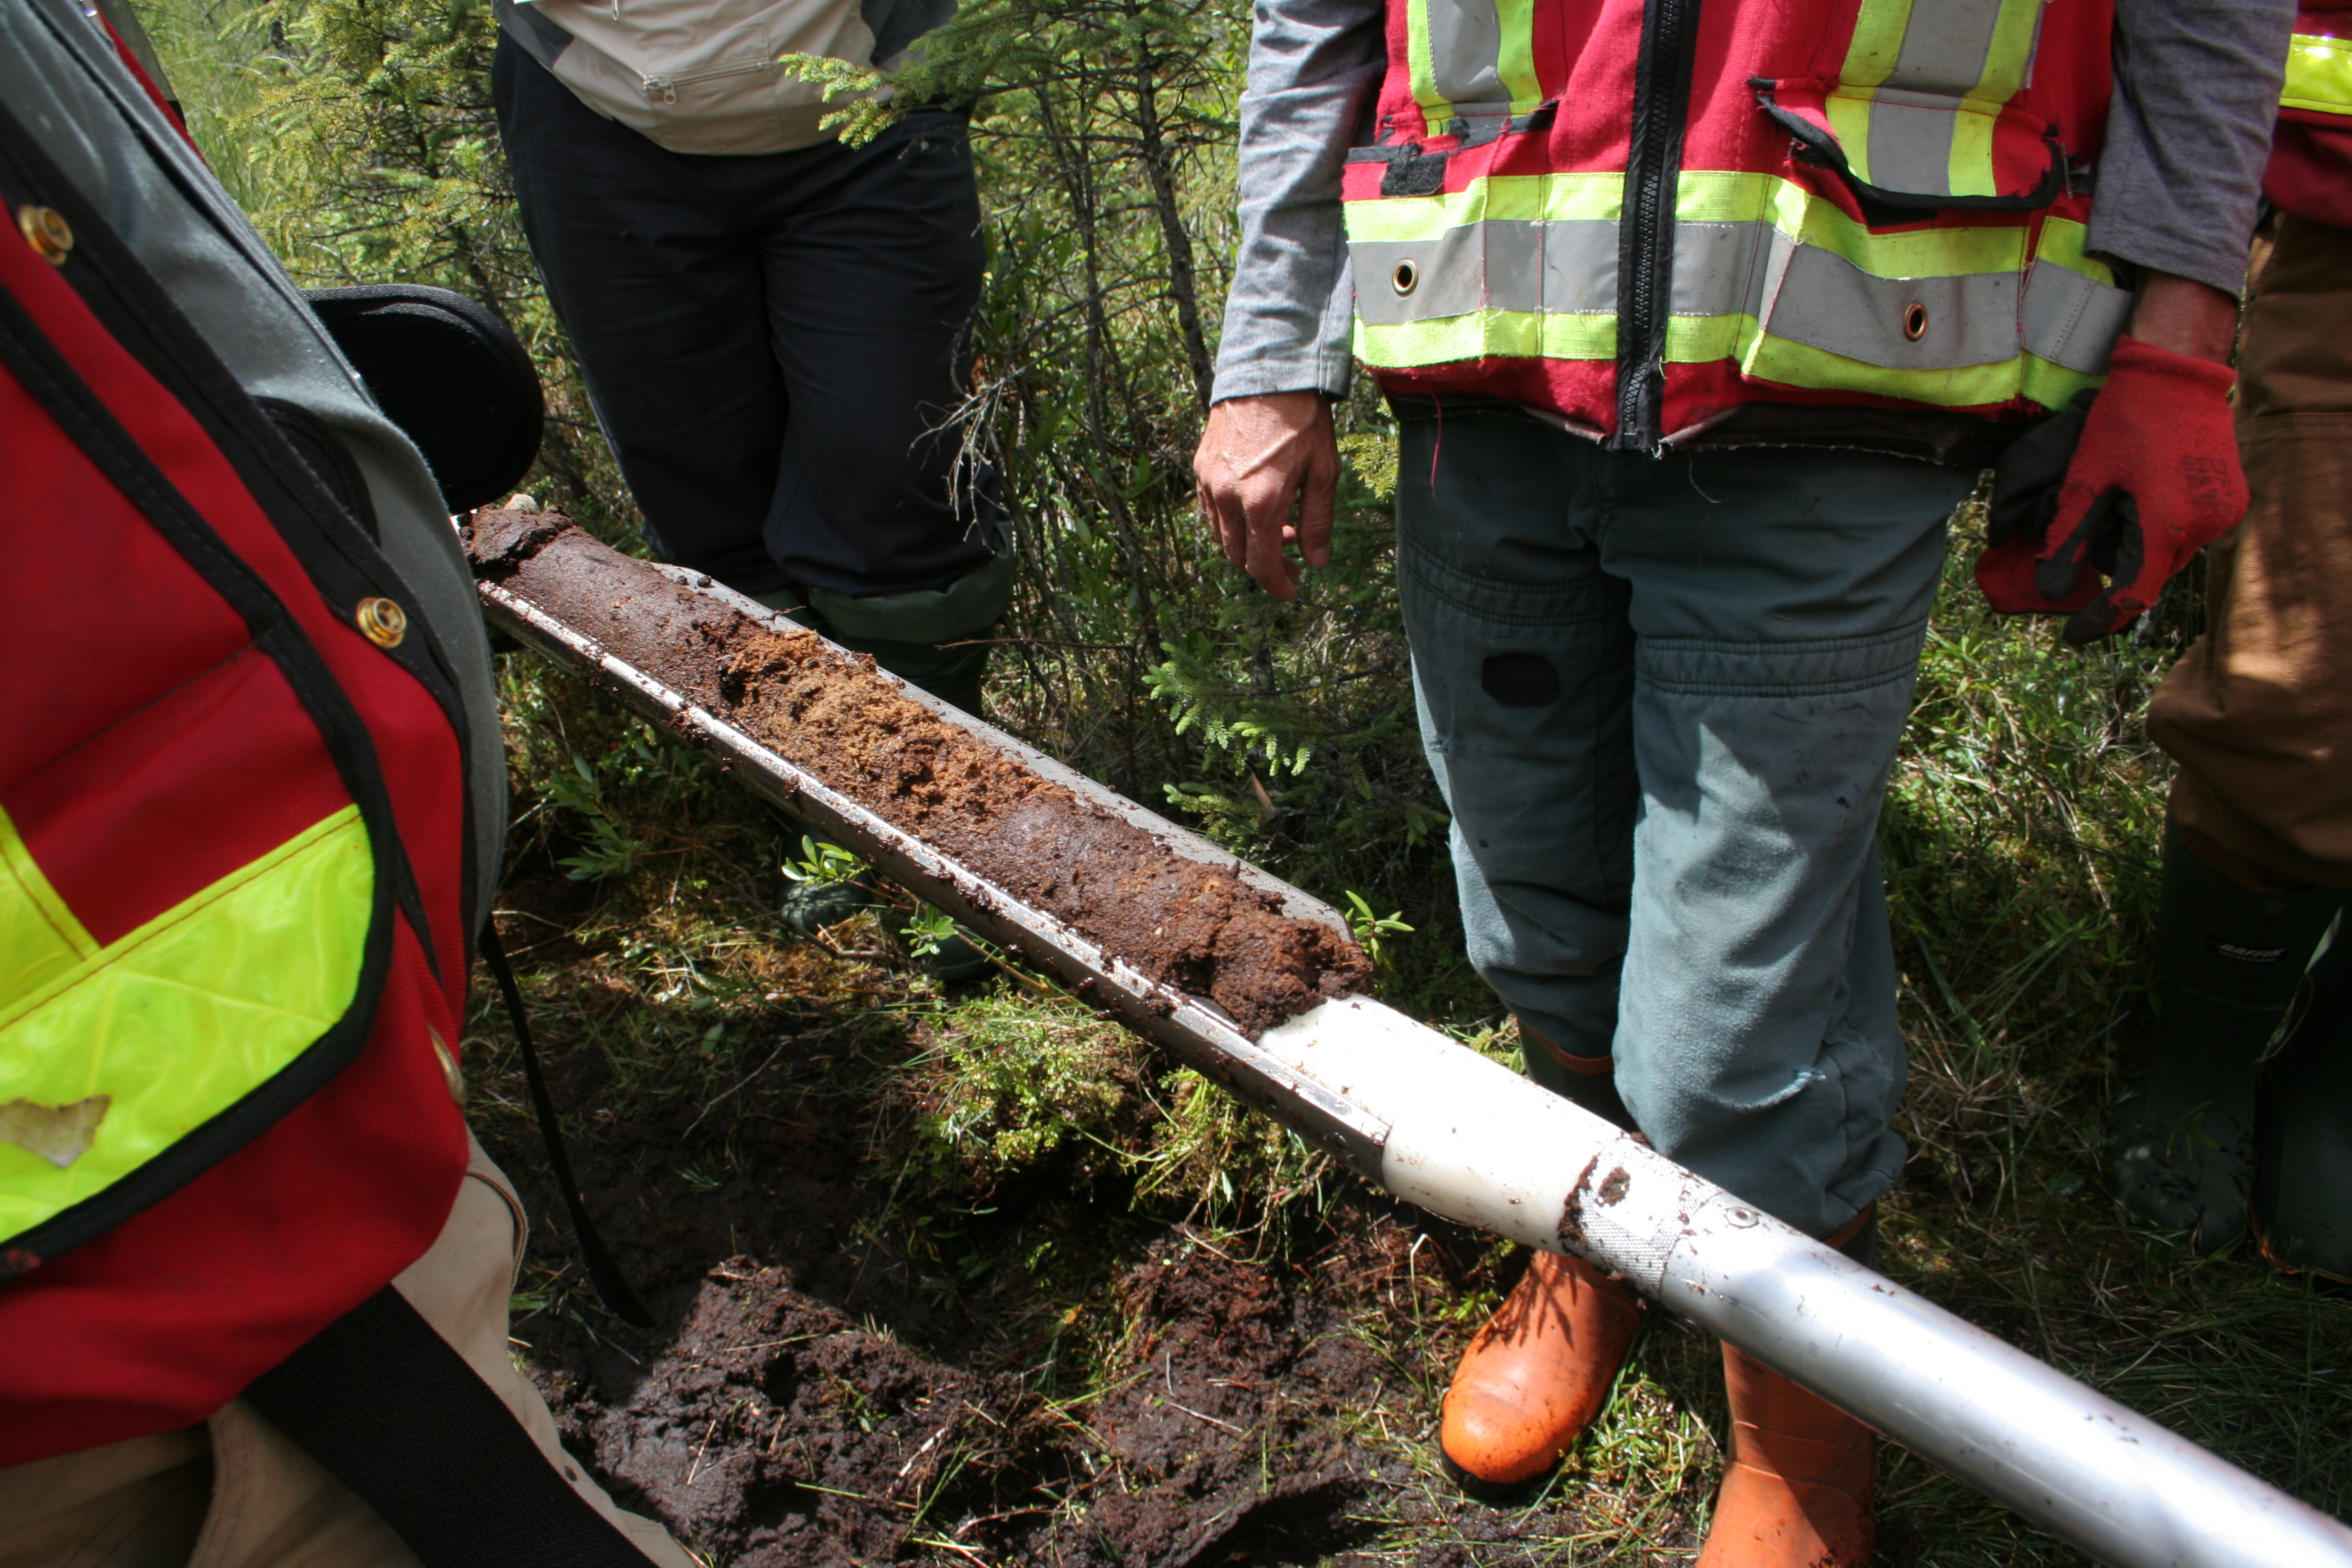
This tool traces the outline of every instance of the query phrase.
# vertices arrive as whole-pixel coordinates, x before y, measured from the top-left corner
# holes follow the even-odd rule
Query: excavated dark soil
[[[1396,1448],[1363,1449],[1342,1436],[1400,1375],[1348,1326],[1411,1283],[1432,1303],[1465,1287],[1482,1248],[1444,1226],[1415,1252],[1407,1228],[1342,1202],[1311,1261],[1289,1265],[1244,1262],[1192,1244],[1181,1226],[1119,1226],[1118,1194],[1097,1193],[1120,1345],[1079,1403],[1055,1402],[1036,1380],[1061,1354],[1049,1330],[1015,1344],[968,1313],[903,1246],[905,1214],[821,1078],[791,1076],[728,1115],[699,1116],[693,1093],[629,1118],[598,1111],[612,1069],[585,1049],[553,1062],[557,1098],[596,1131],[577,1152],[599,1224],[657,1321],[634,1331],[604,1316],[520,1311],[512,1328],[572,1448],[625,1505],[657,1518],[725,1568],[840,1568],[956,1560],[1081,1568],[1262,1568],[1315,1563],[1372,1564],[1370,1510],[1410,1490],[1412,1467]],[[485,1141],[539,1215],[562,1214],[526,1124],[487,1125]],[[538,1260],[560,1278],[577,1271],[570,1236],[541,1225],[531,1241]],[[1461,1528],[1559,1526],[1559,1512],[1493,1521],[1464,1503]],[[677,1179],[680,1169],[723,1170],[740,1171],[709,1188]],[[802,1074],[821,1047],[801,1035]],[[1063,1387],[1085,1371],[1062,1362]]]
[[[1327,926],[1283,915],[1277,900],[1228,872],[1171,854],[1147,833],[1095,807],[945,722],[877,676],[870,657],[845,655],[809,632],[781,635],[600,543],[555,513],[478,513],[467,541],[478,574],[499,582],[874,811],[1033,906],[1044,909],[1155,979],[1215,1003],[1252,1037],[1324,999],[1361,991],[1371,971],[1363,952]]]

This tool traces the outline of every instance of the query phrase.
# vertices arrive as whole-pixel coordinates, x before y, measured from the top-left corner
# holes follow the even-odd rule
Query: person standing
[[[2352,970],[2341,916],[2352,887],[2352,5],[2305,5],[2298,16],[2264,191],[2275,209],[2258,245],[2238,353],[2237,438],[2252,498],[2244,521],[2209,551],[2206,629],[2152,697],[2147,727],[2179,766],[2171,788],[2156,946],[2156,1005],[2138,1041],[2139,1059],[2117,1102],[2108,1156],[2114,1186],[2132,1211],[2211,1253],[2244,1237],[2251,1214],[2265,1253],[2279,1265],[2352,1280]]]
[[[823,128],[824,89],[793,77],[785,52],[886,68],[954,12],[953,0],[501,0],[493,98],[526,234],[655,553],[804,619],[895,673],[971,711],[979,710],[989,630],[1009,604],[1012,580],[990,473],[971,462],[952,422],[972,364],[971,333],[986,261],[966,116],[941,106],[913,107],[865,146],[848,147]]]
[[[1532,1077],[1639,1130],[1667,1155],[1802,1230],[1873,1258],[1873,1214],[1905,1155],[1891,1125],[1906,1074],[1874,830],[1957,503],[2007,442],[2105,379],[2070,470],[2090,487],[1988,553],[1979,577],[2000,610],[2073,613],[2082,639],[2127,625],[2184,560],[2243,510],[2226,402],[2235,301],[2291,16],[2285,5],[2195,0],[1264,0],[1241,112],[1240,245],[1210,416],[1195,461],[1201,504],[1228,558],[1282,599],[1327,560],[1338,464],[1329,406],[1360,360],[1388,395],[1399,426],[1398,573],[1425,750],[1446,800],[1470,957],[1516,1016]],[[1464,1356],[1444,1404],[1440,1450],[1474,1489],[1521,1487],[1547,1472],[1599,1412],[1641,1316],[1638,1299],[1581,1261],[1541,1253]],[[1704,1568],[1866,1563],[1874,1536],[1868,1430],[1757,1361],[1726,1348],[1734,1434]],[[2115,489],[2140,498],[2136,514],[2088,504]]]

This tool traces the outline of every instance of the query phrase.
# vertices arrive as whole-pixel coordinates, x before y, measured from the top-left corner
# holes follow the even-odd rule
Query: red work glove
[[[2108,380],[2011,447],[1996,467],[1987,550],[1976,564],[1976,577],[1990,605],[2000,613],[2074,613],[2063,631],[2067,642],[2082,644],[2116,633],[2152,605],[2164,584],[2201,548],[2238,522],[2250,504],[2227,395],[2236,378],[2225,364],[2162,349],[2125,335],[2116,342]]]

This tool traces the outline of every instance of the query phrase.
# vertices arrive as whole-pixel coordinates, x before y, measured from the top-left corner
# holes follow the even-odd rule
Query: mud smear
[[[574,530],[560,513],[479,513],[467,541],[478,575],[496,581],[885,818],[1162,983],[1215,1003],[1251,1037],[1326,999],[1361,992],[1371,970],[1361,950],[1328,927],[1283,914],[1277,899],[1228,872],[1171,854],[1147,832],[1091,805],[899,694],[864,656],[845,655],[808,632],[781,635]]]

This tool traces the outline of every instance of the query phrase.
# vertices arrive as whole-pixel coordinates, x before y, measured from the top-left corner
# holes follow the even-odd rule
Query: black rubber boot
[[[2290,1272],[2312,1271],[2343,1283],[2352,1283],[2352,919],[2340,918],[2328,949],[2311,967],[2299,1003],[2300,1018],[2281,1051],[2263,1068],[2257,1120],[2258,1162],[2252,1205],[2253,1223],[2266,1259]]]
[[[2318,888],[2275,895],[2253,892],[2199,862],[2175,835],[2168,834],[2156,947],[2157,976],[2154,1015],[2140,1026],[2138,1066],[2117,1100],[2108,1147],[2109,1175],[2116,1194],[2135,1214],[2166,1229],[2185,1232],[2197,1252],[2219,1252],[2244,1234],[2254,1173],[2258,1071],[2342,895]]]
[[[1634,1131],[1634,1123],[1613,1082],[1613,1056],[1586,1057],[1574,1055],[1552,1040],[1528,1026],[1522,1019],[1519,1027],[1528,1076],[1543,1088],[1574,1102],[1625,1131]]]

